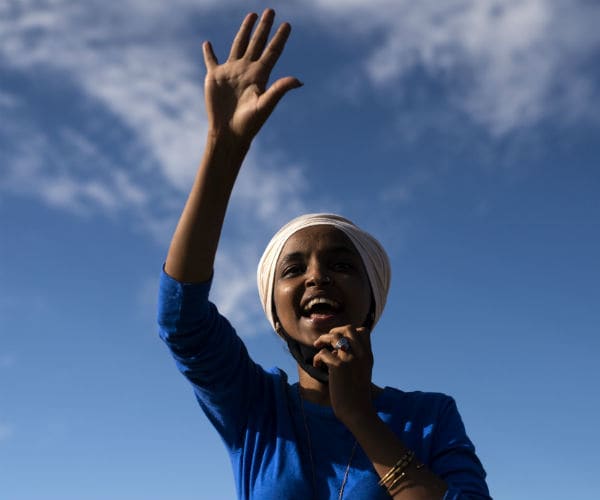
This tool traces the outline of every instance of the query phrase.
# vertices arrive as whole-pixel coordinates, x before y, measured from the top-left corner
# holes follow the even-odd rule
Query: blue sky
[[[229,499],[235,496],[226,452],[158,338],[155,317],[156,283],[167,246],[202,152],[204,138],[202,40],[210,39],[222,59],[244,13],[271,5],[294,29],[275,76],[295,75],[306,84],[286,97],[254,144],[233,195],[215,271],[214,301],[232,320],[257,362],[281,366],[296,379],[294,365],[262,315],[254,281],[256,263],[271,234],[290,217],[306,211],[335,211],[348,216],[377,236],[388,249],[394,270],[386,313],[374,333],[375,383],[408,389],[435,390],[453,395],[485,467],[495,499],[597,499],[600,326],[600,30],[600,4],[584,0],[406,1],[309,0],[275,3],[211,0],[123,0],[109,5],[99,0],[8,0],[0,5],[0,498],[10,500],[96,500]]]

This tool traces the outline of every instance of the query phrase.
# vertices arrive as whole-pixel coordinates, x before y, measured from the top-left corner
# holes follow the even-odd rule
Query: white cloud
[[[452,88],[450,96],[458,107],[496,135],[533,124],[555,112],[572,119],[594,115],[589,105],[598,95],[597,83],[590,74],[586,58],[591,58],[600,45],[600,4],[583,0],[451,0],[445,1],[374,0],[368,3],[357,0],[313,0],[310,8],[305,3],[285,7],[295,16],[322,20],[341,37],[375,37],[377,41],[364,59],[364,74],[376,85],[402,86],[401,79],[420,66],[439,80],[447,79]],[[223,5],[215,0],[170,2],[129,0],[114,5],[93,1],[79,3],[57,0],[44,2],[24,0],[0,5],[0,51],[10,64],[20,68],[30,68],[36,65],[50,66],[64,70],[79,81],[86,93],[102,101],[121,119],[135,130],[149,154],[156,158],[163,174],[177,189],[186,190],[199,156],[199,141],[205,130],[200,97],[201,76],[200,61],[190,61],[181,52],[181,46],[173,43],[174,35],[190,14]],[[0,102],[12,103],[13,97],[3,92]]]
[[[41,102],[32,102],[14,86],[0,89],[0,108],[12,118],[0,121],[0,138],[5,137],[9,147],[0,152],[0,160],[6,159],[0,171],[0,189],[37,197],[49,205],[83,215],[95,211],[113,214],[127,211],[152,235],[163,242],[169,238],[199,162],[206,126],[202,106],[202,68],[198,50],[186,52],[181,36],[182,29],[199,46],[200,37],[187,26],[190,15],[243,2],[208,0],[124,0],[120,2],[52,0],[0,2],[0,69],[22,76],[30,83],[48,71],[58,89],[37,89]],[[320,19],[343,40],[377,41],[362,62],[363,78],[382,88],[402,88],[402,79],[420,66],[439,79],[458,82],[449,93],[456,106],[498,136],[556,113],[573,120],[592,113],[599,91],[583,65],[600,43],[597,3],[541,0],[459,0],[414,2],[406,0],[314,0],[285,6],[306,20]],[[235,222],[233,231],[246,243],[240,247],[223,244],[219,262],[227,288],[214,289],[225,311],[235,315],[243,303],[254,303],[254,266],[270,230],[306,208],[303,169],[278,152],[258,150],[255,145],[237,184],[229,218]],[[387,190],[388,200],[407,201],[426,179],[406,179]],[[59,101],[49,118],[38,108],[55,100]],[[67,113],[76,113],[82,127],[77,129]],[[43,120],[53,119],[52,128]]]
[[[370,3],[329,0],[312,0],[317,8],[327,14],[321,17],[341,36],[370,34],[378,39],[377,45],[365,56],[364,67],[368,78],[376,85],[402,93],[402,79],[416,69],[423,69],[439,81],[448,81],[450,96],[457,108],[488,129],[491,134],[498,136],[519,128],[534,125],[544,118],[558,116],[572,119],[597,118],[598,106],[588,106],[598,100],[598,86],[589,63],[600,48],[600,4],[583,0],[494,0],[404,1],[374,0]],[[331,16],[344,20],[339,23],[332,22]]]
[[[43,2],[25,1],[0,7],[0,51],[9,67],[30,75],[41,68],[49,68],[67,82],[104,113],[111,113],[113,121],[103,119],[101,134],[107,136],[116,119],[123,130],[133,132],[131,139],[117,144],[126,157],[119,159],[120,166],[89,131],[63,130],[58,139],[70,157],[77,156],[77,161],[57,161],[62,167],[50,166],[44,158],[57,153],[56,137],[48,137],[45,130],[33,123],[3,124],[7,137],[27,137],[14,147],[17,151],[10,158],[10,165],[0,184],[23,193],[33,193],[52,205],[82,213],[94,208],[109,212],[134,206],[138,208],[161,205],[166,213],[173,210],[169,200],[178,195],[177,212],[181,207],[181,198],[189,189],[200,159],[206,127],[202,104],[202,63],[186,54],[178,33],[185,23],[187,15],[215,5],[214,1],[143,2],[128,0],[117,6],[100,2],[77,3],[56,0]],[[247,185],[266,186],[275,182],[269,171],[246,169],[260,175],[260,182],[247,181]],[[275,203],[264,198],[259,204],[259,217],[278,211]],[[241,205],[258,201],[254,193],[242,185],[238,189],[242,197]],[[14,107],[19,97],[3,91],[0,102]],[[97,173],[82,170],[85,164],[97,165]],[[154,176],[154,191],[143,183]],[[286,168],[282,168],[273,175],[285,175]],[[153,221],[151,231],[162,224]],[[88,119],[96,109],[90,109]]]
[[[252,149],[236,183],[233,206],[251,207],[253,215],[259,219],[261,223],[272,229],[281,225],[281,224],[305,209],[301,196],[306,192],[308,186],[303,175],[303,169],[301,165],[292,165],[281,153],[265,151],[259,146]]]
[[[190,62],[184,59],[172,48],[163,49],[159,48],[124,47],[107,57],[111,62],[101,70],[89,71],[82,75],[83,83],[89,93],[100,100],[136,132],[138,139],[156,159],[162,174],[170,184],[182,191],[189,189],[200,155],[200,150],[206,130],[206,124],[202,117],[202,98],[201,83]]]
[[[95,211],[110,215],[125,212],[133,216],[135,223],[163,243],[170,237],[197,168],[206,134],[202,89],[203,68],[200,52],[200,34],[189,26],[189,17],[227,4],[217,0],[164,2],[157,0],[125,0],[117,4],[91,0],[85,2],[24,0],[0,5],[0,68],[31,79],[50,76],[55,87],[36,88],[38,102],[13,87],[3,87],[0,105],[14,112],[9,119],[0,124],[0,139],[4,135],[11,147],[2,153],[6,166],[0,173],[0,189],[36,197],[51,206],[84,216]],[[261,237],[250,228],[263,227],[267,233],[278,219],[301,211],[301,166],[293,165],[281,154],[262,150],[259,163],[255,145],[240,177],[229,216],[233,221],[231,232],[244,238],[244,248],[234,245],[221,245],[219,272],[227,285],[214,287],[222,309],[237,319],[247,319],[236,312],[245,309],[256,312],[256,303],[249,308],[238,306],[251,303],[256,294],[252,276]],[[196,46],[194,51],[187,50],[186,33]],[[54,100],[63,106],[52,106]]]
[[[121,11],[98,5],[91,9],[89,5],[60,2],[37,2],[31,6],[25,1],[18,14],[12,18],[8,15],[0,26],[2,51],[11,65],[18,69],[30,71],[36,68],[49,68],[64,75],[65,80],[71,80],[85,96],[103,104],[124,125],[135,131],[136,139],[146,151],[145,156],[155,158],[166,179],[179,189],[187,189],[194,170],[205,129],[202,112],[201,72],[198,68],[200,61],[189,61],[171,40],[153,41],[149,33],[138,33],[152,28],[167,11],[157,3],[149,5],[150,11],[135,2],[129,2],[134,8],[127,13],[127,2],[121,6]],[[133,20],[131,24],[122,24],[125,18]],[[112,15],[115,20],[114,24],[108,23]],[[141,156],[138,161],[142,162],[147,159]],[[153,11],[158,17],[148,16]]]
[[[589,105],[598,94],[597,86],[581,63],[599,47],[600,35],[595,27],[600,19],[600,8],[595,2],[556,0],[459,0],[439,1],[377,0],[367,3],[357,0],[313,0],[311,8],[306,3],[284,7],[300,18],[324,19],[329,30],[336,30],[340,37],[378,40],[364,59],[364,72],[374,85],[401,88],[403,78],[417,67],[423,67],[437,78],[457,82],[449,92],[457,107],[497,135],[532,124],[557,111],[571,120],[594,112]],[[26,71],[45,66],[61,72],[86,95],[99,101],[136,134],[131,160],[141,163],[133,167],[134,171],[153,159],[160,175],[176,190],[185,193],[195,172],[206,127],[202,110],[201,85],[202,63],[184,54],[176,36],[189,15],[224,5],[214,0],[169,2],[132,0],[111,4],[90,0],[82,4],[65,0],[25,1],[0,4],[0,52],[9,66]],[[85,197],[109,209],[117,204],[97,184],[77,190],[64,184],[51,187],[46,199],[53,201],[61,188],[70,198]],[[4,90],[0,96],[2,106],[15,107],[17,98]],[[71,199],[62,205],[75,207]],[[332,17],[344,22],[332,22]]]
[[[260,313],[257,307],[258,303],[257,299],[255,267],[259,257],[257,246],[250,241],[234,250],[230,247],[222,249],[218,254],[215,264],[215,285],[210,298],[217,304],[219,311],[227,317],[237,328],[241,335],[252,335],[258,331],[257,326],[260,320]]]
[[[131,174],[114,165],[101,150],[86,137],[74,130],[65,130],[52,140],[39,131],[31,128],[27,134],[27,141],[16,146],[17,152],[6,165],[0,183],[0,187],[22,194],[36,196],[51,206],[65,209],[83,216],[98,209],[111,214],[122,209],[134,207],[142,207],[148,203],[148,196],[133,180]],[[63,148],[68,151],[68,156],[60,157]],[[24,125],[22,131],[27,129]]]
[[[240,174],[234,190],[229,217],[231,224],[225,228],[223,239],[215,264],[215,283],[212,296],[220,311],[238,326],[240,335],[252,335],[269,329],[259,304],[256,281],[256,267],[263,250],[270,238],[281,225],[296,216],[307,211],[303,198],[308,186],[302,174],[301,165],[287,165],[285,157],[278,153],[266,151],[258,145],[254,146]]]

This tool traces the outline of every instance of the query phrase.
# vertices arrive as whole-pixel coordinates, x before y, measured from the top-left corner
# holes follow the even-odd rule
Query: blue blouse
[[[300,401],[298,384],[289,384],[286,373],[277,368],[266,370],[252,361],[243,343],[230,324],[208,299],[210,283],[192,284],[178,282],[162,271],[160,282],[158,319],[161,337],[170,349],[180,371],[191,383],[199,404],[222,438],[230,456],[239,499],[281,500],[336,499],[350,460],[350,466],[344,491],[344,499],[389,499],[387,492],[378,485],[379,478],[368,458],[359,446],[353,451],[355,438],[334,415],[331,408]],[[444,500],[490,499],[485,480],[485,472],[467,435],[453,399],[443,393],[405,392],[387,386],[374,401],[379,416],[415,454],[417,458],[446,481],[449,487]]]

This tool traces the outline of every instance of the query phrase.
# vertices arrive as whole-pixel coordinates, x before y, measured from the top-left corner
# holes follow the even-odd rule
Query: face
[[[342,231],[327,225],[318,225],[303,229],[291,236],[284,246],[276,266],[273,295],[276,317],[287,334],[294,339],[306,345],[311,345],[321,335],[338,326],[351,325],[356,327],[363,326],[367,321],[371,308],[371,291],[368,277],[361,258],[351,241]]]

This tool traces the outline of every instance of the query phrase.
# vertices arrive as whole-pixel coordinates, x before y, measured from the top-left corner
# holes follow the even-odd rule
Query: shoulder
[[[268,369],[264,369],[257,365],[262,373],[264,383],[256,396],[264,400],[268,399],[272,399],[272,404],[279,405],[288,403],[292,389],[292,387],[289,382],[287,373],[278,367],[272,367]]]
[[[266,376],[275,383],[280,384],[283,388],[289,385],[288,381],[288,377],[287,373],[278,367],[272,367],[265,370]]]
[[[417,412],[420,413],[425,412],[430,413],[438,411],[442,411],[446,408],[455,404],[453,398],[446,394],[439,392],[409,391],[404,391],[391,387],[385,387],[378,399],[382,410],[388,409],[393,411],[401,408],[405,411],[410,410],[411,413]]]
[[[429,434],[435,429],[439,429],[446,426],[450,421],[454,421],[457,414],[456,405],[452,397],[444,393],[436,392],[413,391],[407,392],[387,386],[376,401],[376,408],[381,417],[390,424],[392,428],[402,432],[419,429],[425,434]]]

